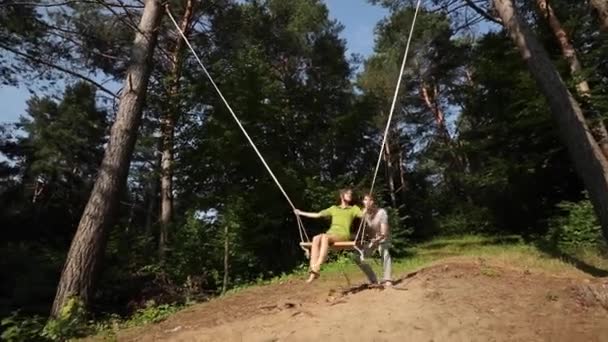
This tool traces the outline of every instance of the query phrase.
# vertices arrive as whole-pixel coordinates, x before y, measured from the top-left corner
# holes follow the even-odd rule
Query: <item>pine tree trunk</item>
[[[591,4],[596,10],[597,11],[600,22],[600,26],[603,31],[608,31],[608,0],[591,0]]]
[[[384,156],[389,187],[391,202],[393,208],[397,208],[396,191],[395,187],[393,174],[394,174],[393,160],[393,156],[391,154],[390,141],[387,136],[386,144],[384,151]]]
[[[172,167],[173,161],[174,122],[174,116],[169,114],[161,121],[162,131],[162,139],[163,145],[162,149],[160,183],[161,183],[160,194],[160,227],[158,247],[159,257],[160,262],[164,261],[169,227],[173,213],[173,181],[172,183],[173,173]]]
[[[560,47],[564,59],[568,62],[571,73],[574,77],[579,77],[582,71],[582,67],[577,55],[576,51],[561,23],[556,16],[552,7],[546,0],[535,0],[541,13],[547,20],[552,31]],[[604,156],[608,158],[608,132],[604,124],[601,120],[594,120],[590,124],[593,134],[601,149]],[[588,83],[585,79],[581,79],[576,86],[578,94],[583,98],[588,98],[590,95],[590,88]]]
[[[226,222],[224,225],[224,273],[222,287],[222,292],[220,293],[224,294],[227,290],[229,275],[229,234],[228,225]]]
[[[553,9],[547,0],[536,0],[537,5],[543,17],[545,17],[560,47],[563,57],[568,63],[572,74],[576,75],[581,73],[582,67],[575,50],[567,34],[558,18],[557,18]],[[582,79],[577,85],[577,90],[581,96],[589,96],[590,90],[587,80]]]
[[[430,85],[423,84],[420,91],[420,94],[427,107],[434,116],[438,134],[446,147],[455,167],[460,171],[463,171],[463,163],[456,151],[455,144],[450,135],[446,125],[443,111],[438,104],[437,93],[436,89],[431,89]]]
[[[438,134],[444,142],[444,143],[449,149],[456,164],[460,164],[458,158],[453,150],[453,145],[451,137],[447,128],[445,124],[444,114],[443,112],[437,103],[437,90],[431,90],[429,85],[423,84],[421,88],[420,94],[424,102],[429,110],[433,114],[437,128]]]
[[[96,279],[106,246],[108,230],[114,221],[119,197],[125,185],[144,103],[159,26],[162,15],[162,8],[159,0],[146,0],[138,32],[135,36],[130,62],[120,99],[119,107],[97,178],[74,237],[61,275],[51,313],[52,317],[57,317],[64,306],[71,297],[78,297],[87,306],[94,292]]]
[[[151,181],[151,183],[148,195],[148,205],[146,210],[146,214],[145,229],[147,236],[153,236],[153,230],[154,218],[157,212],[158,199],[159,187],[160,180],[156,173],[160,170],[162,156],[157,156],[155,153],[155,163],[153,173],[154,177]]]
[[[160,231],[159,242],[159,260],[164,261],[169,226],[172,220],[174,203],[173,198],[173,178],[174,148],[174,140],[175,126],[179,109],[179,95],[180,85],[179,80],[181,76],[182,62],[182,58],[184,47],[184,41],[180,35],[176,34],[175,46],[172,53],[171,60],[170,84],[168,97],[169,101],[169,107],[164,113],[161,118],[162,146],[161,171]],[[194,0],[188,0],[185,9],[180,25],[180,28],[186,35],[193,19],[193,5]]]
[[[529,70],[547,101],[558,126],[561,137],[566,145],[577,172],[583,181],[599,218],[603,231],[604,237],[608,239],[608,161],[603,155],[598,145],[590,133],[584,118],[580,106],[569,91],[549,57],[547,53],[527,26],[518,16],[512,0],[493,0],[494,6],[510,36],[528,66]]]
[[[405,179],[405,165],[403,157],[403,153],[399,152],[398,162],[399,162],[400,183],[400,188],[397,190],[404,194],[407,188],[407,187]]]

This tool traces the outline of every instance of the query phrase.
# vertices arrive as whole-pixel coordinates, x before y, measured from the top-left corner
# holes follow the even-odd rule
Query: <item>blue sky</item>
[[[374,41],[374,29],[378,21],[388,14],[388,11],[378,6],[372,6],[365,0],[324,0],[330,11],[330,16],[336,19],[345,26],[342,36],[347,40],[349,53],[358,53],[367,56],[373,51]]]
[[[373,49],[374,40],[373,33],[376,23],[386,15],[387,11],[379,7],[370,5],[366,0],[325,0],[330,12],[330,16],[336,19],[344,25],[344,30],[341,35],[347,40],[348,54],[355,53],[365,56],[369,55]],[[18,87],[0,86],[0,123],[16,121],[20,115],[24,114],[27,99],[31,96],[26,87]]]

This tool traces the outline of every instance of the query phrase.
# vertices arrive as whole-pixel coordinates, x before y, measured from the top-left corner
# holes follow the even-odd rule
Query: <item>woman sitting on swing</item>
[[[307,281],[308,284],[318,278],[321,265],[325,262],[328,254],[330,244],[341,241],[346,241],[350,240],[350,231],[351,225],[355,217],[362,218],[365,212],[355,205],[351,206],[353,194],[350,188],[339,190],[339,205],[335,205],[328,208],[317,213],[306,212],[296,209],[294,214],[312,218],[331,217],[331,224],[329,230],[322,234],[314,236],[311,247],[310,264],[310,275]]]

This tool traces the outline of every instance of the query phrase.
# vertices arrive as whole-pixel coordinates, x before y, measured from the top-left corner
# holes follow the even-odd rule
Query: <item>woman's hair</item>
[[[343,188],[339,190],[339,195],[341,196],[348,192],[352,192],[352,188],[346,187],[348,188]]]
[[[352,188],[348,187],[344,188],[343,188],[338,191],[337,203],[340,204],[341,204],[342,198],[343,195],[348,192],[353,192]],[[351,202],[353,202],[352,200]]]

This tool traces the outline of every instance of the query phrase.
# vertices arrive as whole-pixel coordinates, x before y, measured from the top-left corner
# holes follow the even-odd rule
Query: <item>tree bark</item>
[[[174,203],[173,198],[173,178],[174,148],[174,140],[175,126],[179,109],[179,96],[180,84],[179,80],[181,76],[182,66],[182,58],[184,47],[184,42],[181,36],[177,34],[173,51],[171,57],[171,69],[169,77],[170,86],[168,95],[169,103],[169,107],[164,113],[161,118],[162,146],[161,168],[160,217],[159,258],[161,262],[164,260],[169,227],[172,220]],[[185,10],[180,25],[180,29],[187,35],[193,17],[193,12],[194,0],[187,0]]]
[[[444,122],[444,115],[441,109],[437,104],[436,91],[431,91],[428,85],[423,84],[421,88],[421,96],[425,103],[427,107],[433,115],[436,123],[439,134],[449,145],[448,140],[450,140],[450,136],[446,126]]]
[[[154,169],[152,173],[153,177],[151,181],[151,185],[149,186],[148,197],[148,201],[146,210],[146,214],[145,229],[147,236],[153,236],[153,226],[155,222],[155,217],[157,213],[158,198],[159,190],[160,180],[157,173],[160,169],[161,162],[162,156],[155,153],[155,158]]]
[[[595,9],[597,12],[600,22],[600,26],[601,30],[606,31],[608,31],[608,0],[590,0],[591,4]]]
[[[389,185],[389,189],[391,201],[393,208],[397,208],[396,190],[395,188],[394,179],[393,175],[394,175],[393,157],[391,153],[390,141],[387,136],[386,144],[384,151],[384,156],[388,181]]]
[[[544,96],[557,123],[561,137],[567,147],[577,173],[584,183],[599,219],[605,238],[608,238],[608,161],[602,153],[598,145],[589,131],[579,104],[569,91],[549,58],[547,53],[528,27],[518,16],[512,0],[493,0],[494,5],[516,47],[518,48],[532,75]]]
[[[582,70],[582,66],[580,62],[575,49],[561,23],[555,14],[553,9],[547,0],[536,0],[537,5],[541,14],[546,18],[553,33],[560,47],[564,59],[568,62],[571,73],[573,77],[580,77]],[[608,158],[608,132],[604,123],[600,120],[593,120],[590,124],[593,134],[601,149],[605,157]],[[590,98],[590,88],[588,82],[584,79],[580,79],[576,86],[578,94],[583,98]]]
[[[125,186],[132,154],[141,117],[150,74],[153,54],[156,45],[158,29],[162,15],[162,8],[159,0],[146,0],[138,31],[135,36],[130,61],[125,80],[118,110],[97,178],[73,239],[60,279],[50,316],[57,317],[68,300],[75,296],[88,306],[94,292],[95,283],[107,241],[108,230],[113,223],[120,194]]]
[[[425,84],[423,84],[420,91],[420,94],[424,102],[433,115],[436,123],[438,135],[443,141],[449,152],[455,166],[461,171],[463,170],[462,162],[455,150],[454,143],[445,124],[445,119],[444,114],[437,101],[437,90]]]
[[[224,274],[223,278],[222,291],[221,293],[224,294],[227,290],[229,275],[229,232],[228,225],[226,222],[224,225]]]
[[[557,18],[551,5],[545,0],[536,0],[537,5],[542,16],[545,17],[555,37],[559,44],[563,57],[569,63],[570,70],[573,75],[580,74],[582,70],[582,67],[575,50],[567,34],[558,18]],[[581,96],[589,96],[590,90],[587,80],[582,79],[581,81],[577,83],[577,90]]]
[[[397,190],[403,194],[407,189],[407,187],[405,179],[405,164],[402,152],[399,152],[398,162],[399,164],[400,184],[400,186]]]

